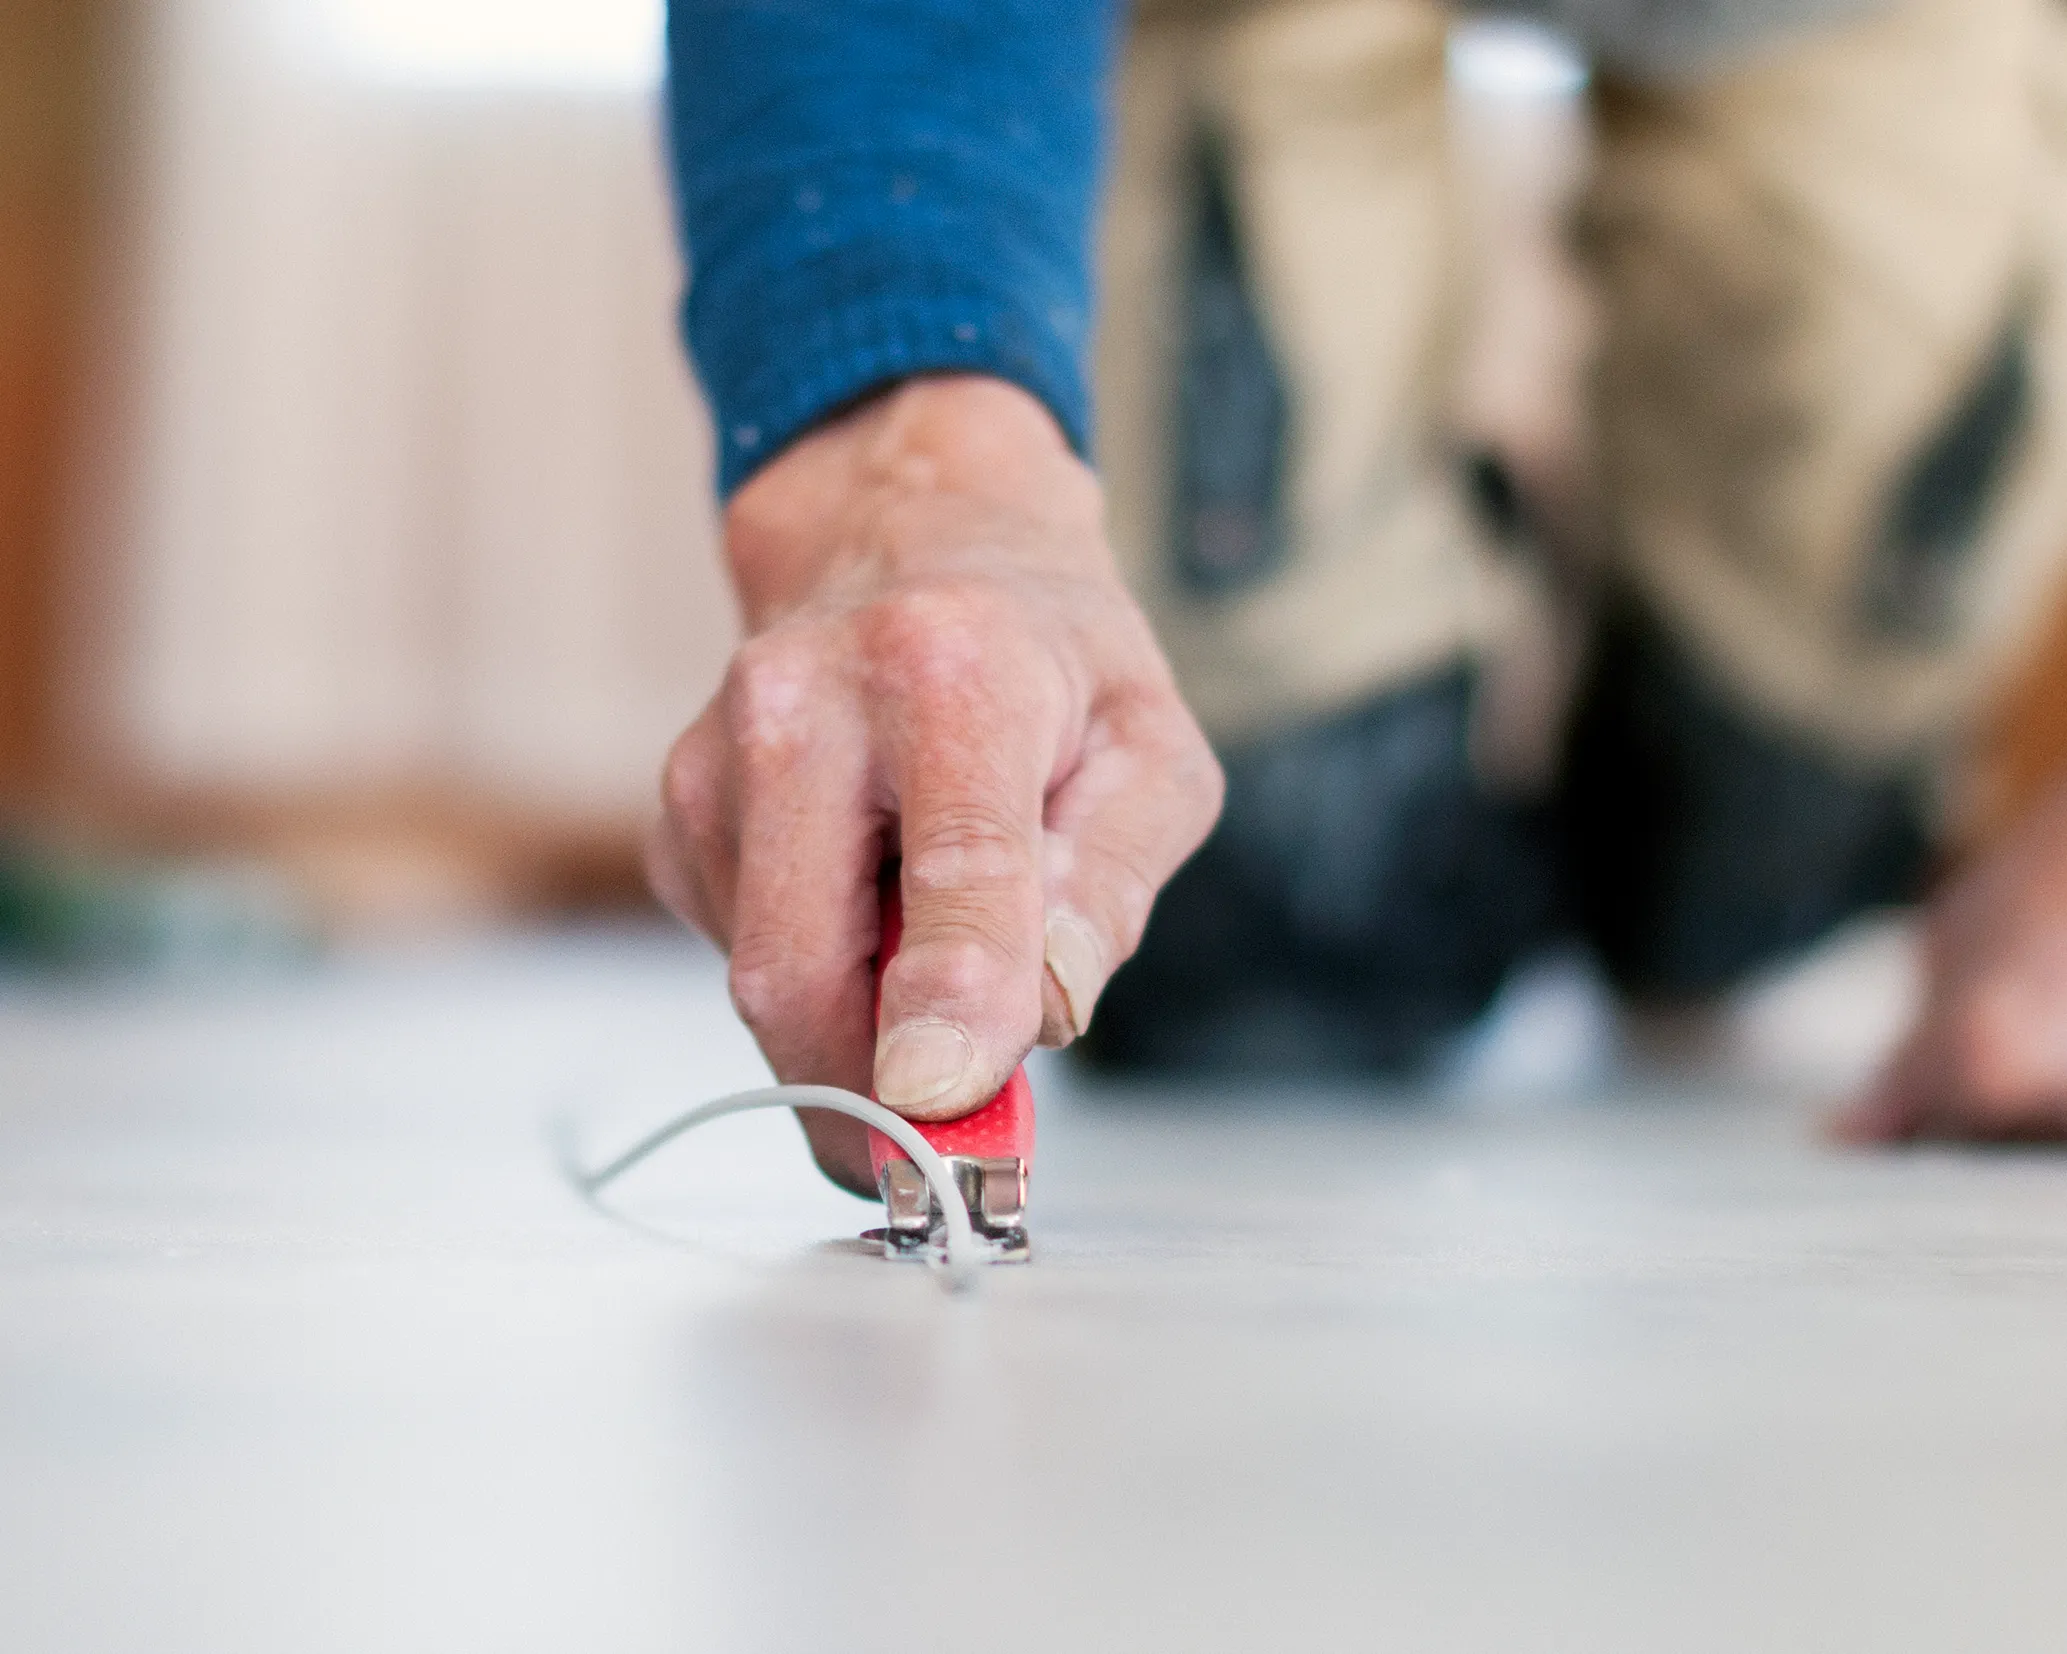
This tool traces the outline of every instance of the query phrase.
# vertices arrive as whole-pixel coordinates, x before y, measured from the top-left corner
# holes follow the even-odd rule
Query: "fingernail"
[[[953,1023],[938,1018],[903,1023],[882,1046],[876,1066],[876,1091],[882,1103],[900,1113],[915,1113],[953,1091],[965,1079],[975,1059],[972,1045],[965,1033]]]
[[[1063,998],[1075,1033],[1081,1036],[1088,1027],[1095,1003],[1104,982],[1103,951],[1089,925],[1075,914],[1059,910],[1049,915],[1045,929],[1045,963]]]

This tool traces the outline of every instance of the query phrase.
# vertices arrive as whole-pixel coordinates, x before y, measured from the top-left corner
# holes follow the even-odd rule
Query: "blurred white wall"
[[[109,329],[115,418],[88,485],[104,497],[102,575],[93,598],[104,666],[90,695],[104,751],[162,781],[266,790],[439,777],[585,813],[644,809],[665,747],[710,691],[732,634],[732,610],[713,555],[705,431],[673,331],[677,284],[656,103],[659,0],[152,0],[134,192],[131,275]]]

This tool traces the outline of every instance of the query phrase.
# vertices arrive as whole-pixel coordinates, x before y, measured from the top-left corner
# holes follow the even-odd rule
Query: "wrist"
[[[1009,382],[975,374],[906,380],[805,434],[748,481],[729,502],[724,515],[726,553],[749,633],[761,631],[855,562],[888,555],[904,567],[969,548],[929,537],[880,533],[911,502],[951,497],[980,514],[1007,512],[1026,519],[1082,520],[1095,531],[1087,536],[1061,536],[1060,543],[1101,541],[1102,500],[1094,476],[1070,449],[1061,429],[1042,402]]]

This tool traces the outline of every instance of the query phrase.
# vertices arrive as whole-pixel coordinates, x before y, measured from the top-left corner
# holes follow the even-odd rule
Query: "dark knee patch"
[[[1632,993],[1673,999],[1708,995],[1821,938],[1839,922],[1867,908],[1913,899],[1920,892],[1931,856],[1914,776],[1849,768],[1803,739],[1769,728],[1723,694],[1686,652],[1643,613],[1626,608],[1604,629],[1569,751],[1562,810],[1573,904],[1613,980]]]
[[[1530,530],[1529,511],[1510,467],[1497,451],[1485,447],[1466,454],[1462,462],[1462,480],[1465,496],[1474,516],[1496,545],[1512,548],[1523,544]]]
[[[1158,897],[1140,950],[1107,987],[1082,1047],[1085,1056],[1117,1066],[1291,1072],[1392,1071],[1413,1067],[1485,1008],[1514,964],[1559,934],[1558,881],[1549,813],[1491,796],[1474,775],[1467,750],[1473,682],[1461,667],[1387,693],[1350,712],[1226,755],[1227,806],[1212,836]]]
[[[1268,577],[1284,560],[1286,533],[1281,513],[1288,421],[1286,393],[1244,265],[1238,221],[1225,156],[1217,143],[1202,137],[1195,151],[1196,212],[1184,266],[1182,337],[1177,383],[1175,492],[1171,557],[1180,584],[1198,593],[1219,595]]]
[[[2020,312],[2009,321],[1987,359],[1948,417],[1919,452],[1897,484],[1865,571],[1861,605],[1865,623],[1878,636],[1925,644],[1945,638],[1955,622],[1959,584],[2032,421],[2034,396],[2029,319]]]

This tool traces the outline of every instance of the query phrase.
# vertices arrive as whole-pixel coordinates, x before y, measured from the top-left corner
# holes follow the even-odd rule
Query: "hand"
[[[2067,1140],[2067,788],[2062,788],[1931,905],[1925,934],[1925,1000],[1914,1026],[1867,1094],[1835,1123],[1840,1136],[1865,1143],[1927,1138],[2008,1141]]]
[[[729,951],[732,999],[780,1079],[868,1090],[913,1119],[950,1119],[989,1100],[1036,1041],[1063,1045],[1086,1027],[1106,979],[1136,947],[1156,890],[1203,839],[1219,809],[1221,775],[1108,551],[1099,486],[1038,402],[1002,381],[963,377],[911,381],[799,440],[740,489],[726,512],[725,535],[748,632],[715,699],[671,751],[648,867],[662,901]],[[873,1193],[863,1127],[822,1112],[804,1120],[821,1167],[845,1186]],[[901,854],[904,940],[884,982],[879,1036],[871,1006],[880,865]]]

